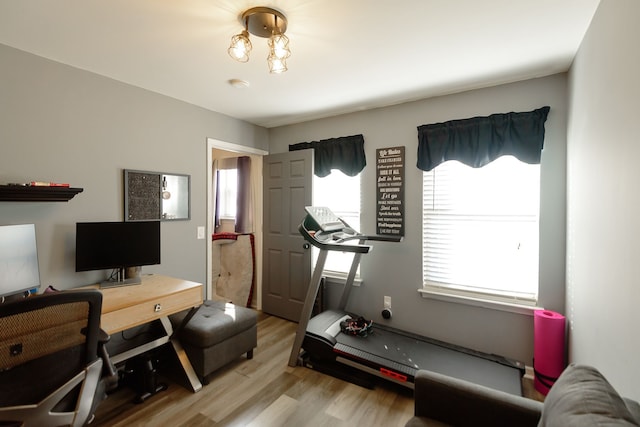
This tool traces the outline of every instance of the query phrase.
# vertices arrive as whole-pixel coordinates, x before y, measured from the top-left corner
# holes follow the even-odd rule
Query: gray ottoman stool
[[[183,346],[196,373],[201,379],[204,384],[208,383],[207,376],[217,369],[246,353],[247,359],[251,359],[253,355],[253,350],[257,345],[257,316],[254,310],[219,301],[206,300],[182,328],[180,326],[189,311],[180,312],[170,317],[178,338]]]

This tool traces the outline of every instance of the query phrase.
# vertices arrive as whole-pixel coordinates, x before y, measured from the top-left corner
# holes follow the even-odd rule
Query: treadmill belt
[[[337,342],[335,349],[339,352],[379,364],[384,367],[413,376],[418,369],[425,369],[517,395],[522,395],[521,382],[521,371],[516,367],[506,365],[490,358],[452,348],[393,331],[389,331],[376,326],[367,337],[353,336],[340,333],[336,336]]]

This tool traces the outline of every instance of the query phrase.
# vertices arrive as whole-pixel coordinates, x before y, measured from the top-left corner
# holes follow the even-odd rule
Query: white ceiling
[[[558,73],[568,69],[599,3],[594,0],[275,0],[261,2],[242,0],[1,0],[0,5],[0,43],[156,92],[265,127],[272,127],[456,92]],[[245,10],[256,5],[274,7],[286,14],[292,55],[288,60],[289,71],[280,75],[268,73],[266,40],[252,35],[253,50],[249,63],[239,63],[228,57],[227,50],[231,36],[243,30],[238,16]],[[227,81],[235,78],[249,81],[250,87],[242,89],[234,88]]]

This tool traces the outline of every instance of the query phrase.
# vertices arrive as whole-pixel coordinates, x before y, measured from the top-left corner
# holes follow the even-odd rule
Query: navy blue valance
[[[479,117],[418,126],[418,156],[417,167],[424,171],[430,171],[441,163],[450,160],[456,160],[475,168],[481,167],[504,155],[512,155],[522,161],[531,164],[539,164],[543,147],[545,129],[544,125],[551,107],[546,106],[529,112],[513,112],[502,114],[495,114],[485,117]]]
[[[324,177],[330,174],[332,169],[337,169],[349,176],[355,176],[363,170],[366,165],[366,159],[364,149],[364,138],[362,134],[350,136],[327,139],[319,141],[306,142],[289,145],[289,151],[294,151],[312,148],[314,151],[314,174],[320,177]]]

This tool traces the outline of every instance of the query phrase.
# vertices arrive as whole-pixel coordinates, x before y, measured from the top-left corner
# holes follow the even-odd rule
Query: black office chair
[[[82,291],[65,291],[40,295],[0,305],[0,399],[0,425],[45,426],[82,426],[91,421],[96,407],[106,396],[106,390],[114,386],[117,375],[104,346],[109,337],[100,329],[102,294],[96,290]]]

